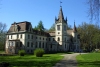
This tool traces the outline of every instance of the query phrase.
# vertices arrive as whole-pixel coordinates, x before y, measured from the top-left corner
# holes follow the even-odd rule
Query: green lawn
[[[12,66],[9,67],[52,67],[52,65],[53,65],[57,62],[63,58],[63,56],[59,56],[63,53],[59,54],[46,54],[42,57],[36,57],[33,55],[26,55],[22,57],[18,56],[0,56],[0,62],[5,62],[3,61],[9,62]]]
[[[84,66],[89,67],[100,67],[100,53],[90,53],[88,54],[78,55],[76,58],[78,62],[78,67],[86,67]]]

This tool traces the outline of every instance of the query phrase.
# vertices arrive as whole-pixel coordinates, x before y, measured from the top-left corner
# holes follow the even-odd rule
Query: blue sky
[[[45,28],[49,29],[54,22],[55,24],[55,15],[57,18],[59,13],[60,7],[60,1],[62,1],[62,6],[64,17],[65,19],[67,16],[68,22],[68,24],[72,26],[73,28],[74,19],[76,23],[76,27],[77,26],[83,22],[89,22],[89,17],[88,19],[87,14],[88,6],[86,4],[86,0],[0,0],[0,5],[1,3],[0,8],[1,8],[0,11],[0,22],[8,24],[7,25],[7,30],[9,29],[11,24],[15,21],[16,22],[27,21],[31,22],[31,23],[33,27],[37,25],[40,20],[42,20]]]

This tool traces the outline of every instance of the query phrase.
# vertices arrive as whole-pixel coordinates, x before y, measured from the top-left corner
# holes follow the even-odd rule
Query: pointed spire
[[[68,21],[66,16],[66,23]]]
[[[55,20],[56,22],[57,18],[55,15]]]
[[[77,32],[76,26],[75,23],[75,19],[74,21],[74,25],[73,32]]]
[[[59,22],[60,21],[64,20],[63,12],[62,9],[62,5],[60,8],[59,16],[58,17]]]

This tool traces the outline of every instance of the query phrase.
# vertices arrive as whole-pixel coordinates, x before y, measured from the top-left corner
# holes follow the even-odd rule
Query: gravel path
[[[67,54],[63,55],[64,57],[60,62],[56,63],[56,65],[52,67],[77,67],[77,62],[75,57],[81,53],[75,53],[73,54]],[[82,52],[82,54],[83,54],[83,53]]]

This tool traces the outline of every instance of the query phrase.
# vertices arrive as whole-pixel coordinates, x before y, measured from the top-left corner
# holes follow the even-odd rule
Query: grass
[[[17,56],[0,56],[0,62],[5,62],[5,61],[10,63],[12,65],[9,67],[52,67],[52,66],[63,58],[63,56],[59,56],[62,54],[46,54],[42,57],[37,57],[33,55],[27,55],[20,57],[19,55]]]
[[[100,67],[100,53],[90,53],[88,54],[78,55],[76,58],[78,62],[78,67],[86,67],[84,66],[89,67]]]

